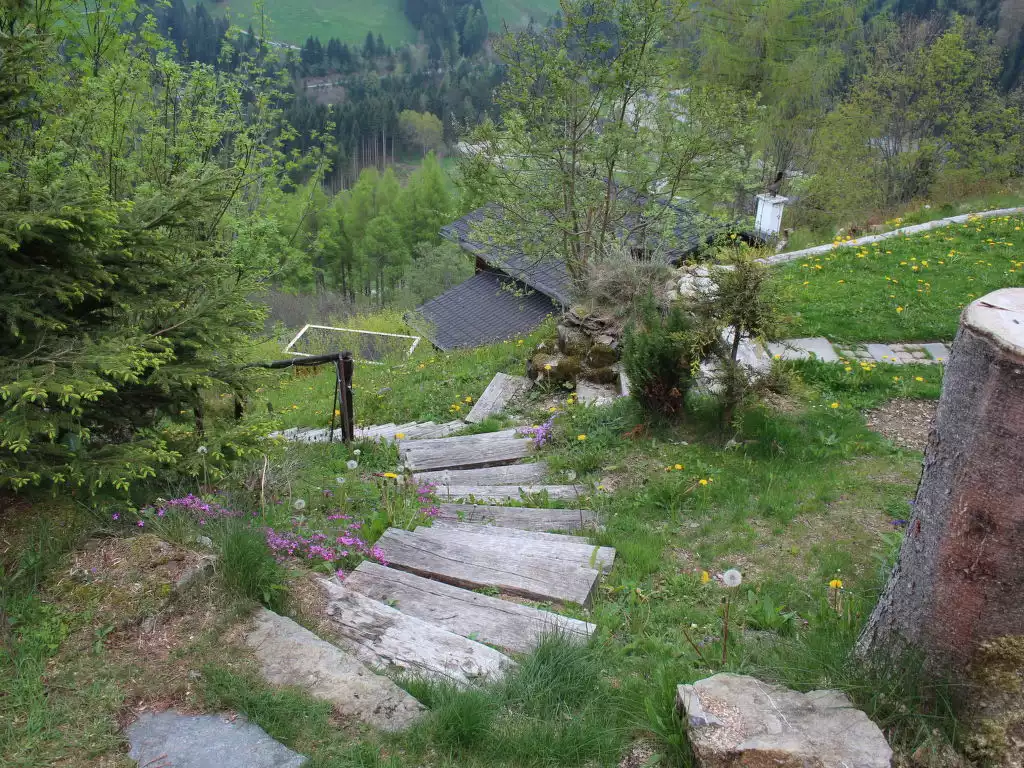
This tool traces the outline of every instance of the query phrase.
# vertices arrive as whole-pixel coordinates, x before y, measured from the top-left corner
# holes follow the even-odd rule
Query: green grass
[[[950,341],[954,337],[962,309],[973,300],[999,288],[1024,286],[1024,218],[1018,216],[993,219],[978,219],[963,225],[954,225],[917,236],[896,238],[857,248],[845,247],[819,256],[800,259],[778,268],[785,297],[783,311],[790,319],[783,333],[789,336],[825,336],[835,342],[909,342]]]
[[[372,3],[361,0],[290,0],[284,2],[270,0],[264,4],[269,20],[270,37],[275,40],[301,46],[309,36],[317,36],[325,46],[331,37],[361,47],[368,32],[382,35],[386,44],[394,46],[417,41],[417,32],[404,14],[402,0],[378,0]],[[212,5],[212,10],[227,9],[232,22],[244,29],[251,23],[254,29],[259,29],[259,20],[255,13],[256,0],[239,0],[230,3]]]
[[[374,3],[363,0],[291,0],[269,0],[264,4],[270,21],[271,36],[274,40],[301,46],[309,36],[317,36],[325,46],[330,37],[361,46],[368,32],[382,35],[387,45],[398,46],[406,42],[415,43],[419,33],[409,22],[404,13],[402,0],[378,0]],[[531,17],[542,24],[559,9],[558,0],[485,0],[484,6],[492,33],[500,33],[505,22],[512,28],[524,26]],[[259,21],[255,14],[256,0],[238,0],[226,3],[206,3],[212,11],[226,11],[233,22],[244,29],[250,24],[257,30]]]

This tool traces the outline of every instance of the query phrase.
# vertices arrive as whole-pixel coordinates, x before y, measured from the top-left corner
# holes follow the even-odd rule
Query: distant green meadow
[[[299,46],[310,36],[316,36],[325,44],[332,36],[347,43],[362,44],[368,32],[381,35],[387,44],[394,46],[417,41],[419,32],[408,22],[403,10],[403,0],[266,0],[264,6],[269,17],[270,38]],[[507,25],[514,28],[523,26],[532,18],[542,24],[559,9],[558,0],[483,0],[492,33],[498,33]],[[232,2],[207,2],[207,7],[214,11],[226,13],[233,22],[244,29],[250,24],[257,28],[259,20],[255,15],[256,0],[236,0]]]

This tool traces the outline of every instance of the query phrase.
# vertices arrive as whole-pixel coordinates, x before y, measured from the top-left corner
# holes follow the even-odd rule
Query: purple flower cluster
[[[440,514],[440,510],[436,505],[433,494],[436,489],[436,484],[428,483],[417,486],[417,499],[420,505],[420,512],[427,517],[432,518],[436,517]]]
[[[555,412],[542,424],[538,426],[522,427],[517,430],[520,435],[532,437],[535,448],[540,448],[552,439],[554,420],[561,412]]]
[[[266,542],[271,551],[282,560],[289,557],[305,560],[333,563],[355,557],[364,557],[369,558],[383,565],[388,565],[383,550],[376,546],[369,545],[358,533],[362,526],[361,522],[353,521],[350,516],[338,513],[327,517],[329,521],[348,521],[330,534],[308,530],[303,522],[292,521],[292,531],[281,531],[270,528],[266,528]]]
[[[226,508],[216,503],[209,503],[193,494],[189,494],[183,497],[167,500],[146,508],[141,512],[146,513],[154,513],[157,518],[163,518],[170,512],[181,512],[193,518],[201,525],[205,525],[208,520],[243,517],[244,513]],[[144,521],[140,519],[135,523],[139,527],[144,527]],[[116,522],[121,516],[116,513],[111,516]],[[253,512],[252,516],[256,516],[257,512]]]

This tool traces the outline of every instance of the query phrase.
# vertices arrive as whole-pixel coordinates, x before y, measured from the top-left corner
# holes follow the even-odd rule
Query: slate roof
[[[479,241],[472,228],[487,217],[500,215],[496,204],[488,204],[441,228],[440,234],[446,239],[459,245],[479,257],[492,267],[499,269],[566,306],[571,303],[571,283],[564,264],[559,258],[539,260],[510,248],[491,245]],[[674,240],[664,252],[670,263],[677,263],[709,243],[717,235],[738,231],[735,223],[716,219],[701,213],[688,204],[675,201],[669,203],[661,202],[671,210],[666,215],[675,217],[676,223],[673,228]]]
[[[560,309],[548,296],[494,271],[483,271],[418,308],[417,315],[409,316],[408,321],[443,351],[479,346],[531,332],[549,315]]]

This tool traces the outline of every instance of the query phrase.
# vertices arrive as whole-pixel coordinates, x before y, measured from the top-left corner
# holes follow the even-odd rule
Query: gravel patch
[[[867,426],[900,447],[921,451],[925,450],[937,408],[938,402],[929,400],[894,399],[879,407],[865,413]]]

